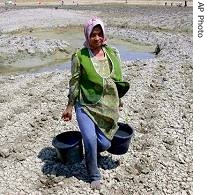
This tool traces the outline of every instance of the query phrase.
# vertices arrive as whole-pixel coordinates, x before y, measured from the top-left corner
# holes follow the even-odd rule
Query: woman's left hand
[[[122,103],[121,98],[119,102],[119,106],[118,110],[121,111],[123,110],[123,101]]]

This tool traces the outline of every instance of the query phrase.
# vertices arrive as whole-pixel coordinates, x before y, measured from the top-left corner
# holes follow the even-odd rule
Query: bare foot
[[[92,189],[97,189],[97,190],[101,189],[101,185],[100,180],[95,180],[97,181],[92,181],[90,185]]]

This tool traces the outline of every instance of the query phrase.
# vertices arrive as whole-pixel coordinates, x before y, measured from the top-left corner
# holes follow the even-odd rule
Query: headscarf
[[[93,17],[89,20],[88,20],[84,26],[84,30],[85,40],[84,45],[85,47],[90,48],[89,43],[90,35],[94,27],[99,24],[101,26],[103,33],[104,39],[103,41],[103,45],[106,44],[107,39],[105,35],[104,23],[103,23],[101,19],[96,16]]]

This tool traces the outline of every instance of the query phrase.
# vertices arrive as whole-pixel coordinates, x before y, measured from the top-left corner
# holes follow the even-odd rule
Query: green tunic
[[[84,110],[100,129],[104,133],[107,138],[111,140],[118,128],[117,121],[118,123],[119,113],[118,109],[119,107],[119,99],[116,84],[110,76],[112,70],[112,66],[108,58],[104,47],[103,50],[105,54],[105,59],[98,59],[94,56],[90,50],[89,51],[92,62],[95,69],[98,74],[103,78],[104,84],[104,88],[103,93],[100,100],[96,104],[82,105]],[[79,84],[80,66],[79,62],[76,57],[72,57],[72,63],[71,70],[72,76],[69,83],[70,89],[68,97],[69,97],[69,104],[74,105],[78,101],[79,91]],[[121,59],[117,50],[116,50],[118,58]]]

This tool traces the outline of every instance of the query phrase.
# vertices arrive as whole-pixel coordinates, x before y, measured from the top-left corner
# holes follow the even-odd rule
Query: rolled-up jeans
[[[85,156],[87,171],[90,177],[91,181],[99,180],[101,179],[101,175],[97,164],[97,154],[100,152],[107,150],[111,145],[111,141],[107,139],[103,133],[92,120],[83,109],[81,105],[76,103],[75,107],[76,115],[79,128],[81,132],[84,145],[85,152]]]

